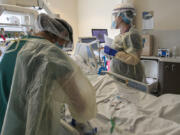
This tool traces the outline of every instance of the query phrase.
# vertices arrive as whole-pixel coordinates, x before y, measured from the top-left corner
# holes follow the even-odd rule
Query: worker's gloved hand
[[[116,50],[109,47],[110,46],[105,46],[104,49],[104,53],[105,53],[111,56],[115,56],[117,52]]]
[[[139,63],[140,61],[140,60],[137,56],[133,54],[129,54],[123,51],[118,51],[120,52],[116,53],[115,59],[116,58],[127,64],[131,65],[135,65]]]
[[[76,120],[72,119],[71,124],[80,134],[81,135],[95,135],[97,132],[97,128],[93,128],[90,124],[89,122],[81,123],[76,122]]]

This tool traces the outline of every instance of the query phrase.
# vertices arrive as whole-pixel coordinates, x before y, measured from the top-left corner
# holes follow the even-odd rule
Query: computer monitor
[[[95,36],[100,42],[101,43],[105,43],[104,35],[107,35],[108,37],[108,33],[107,29],[92,29],[92,36]]]
[[[90,43],[98,39],[95,37],[80,37],[79,39],[80,43]],[[97,50],[98,48],[98,44],[96,43],[92,44],[91,46],[93,50]]]

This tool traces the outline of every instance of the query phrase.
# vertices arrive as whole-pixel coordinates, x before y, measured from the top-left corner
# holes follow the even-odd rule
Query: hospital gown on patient
[[[63,103],[67,103],[70,111],[73,118],[80,122],[84,122],[94,117],[95,117],[96,111],[95,92],[92,86],[84,76],[77,65],[58,48],[53,44],[46,40],[40,39],[36,39],[36,40],[28,42],[21,50],[18,55],[16,63],[15,72],[13,79],[9,102],[6,114],[2,131],[2,135],[57,135],[61,134],[64,135],[69,134],[68,131],[65,131],[59,122],[61,117],[60,110]],[[75,91],[75,95],[72,94],[74,90]]]

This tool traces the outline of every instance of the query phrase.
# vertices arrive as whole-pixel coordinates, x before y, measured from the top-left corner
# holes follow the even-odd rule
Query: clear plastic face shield
[[[62,49],[63,48],[72,48],[73,47],[73,43],[70,41],[65,40],[63,41],[58,41],[55,43],[58,47]]]
[[[66,48],[68,51],[68,49],[72,49],[73,47],[73,43],[69,41],[70,42],[68,42],[64,44],[63,43],[63,48]]]
[[[113,11],[112,13],[111,22],[112,20],[111,27],[113,29],[118,29],[117,26],[117,20],[116,20],[120,13],[119,11]]]
[[[70,33],[66,31],[65,33],[64,31],[64,35],[63,33],[64,37],[68,37],[68,39],[59,38],[57,39],[55,44],[60,48],[72,48],[73,46],[73,40]]]
[[[128,24],[132,24],[134,16],[136,15],[135,11],[136,10],[132,8],[126,9],[128,8],[124,9],[121,9],[113,10],[111,19],[112,21],[112,23],[111,28],[114,29],[119,29],[118,26],[117,22],[118,24],[118,17],[120,17],[121,16],[123,21]]]

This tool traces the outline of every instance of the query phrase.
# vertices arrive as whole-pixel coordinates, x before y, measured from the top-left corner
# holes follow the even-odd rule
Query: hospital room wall
[[[154,13],[154,30],[175,30],[180,29],[180,18],[176,16],[180,13],[180,7],[179,9],[180,1],[180,0],[132,0],[134,3],[137,12],[136,23],[137,28],[140,29],[142,28],[142,12],[145,11],[153,11]],[[116,4],[121,2],[123,0],[78,0],[78,17],[79,17],[78,21],[79,27],[79,31],[80,35],[90,35],[91,30],[89,29],[94,28],[110,28],[111,22],[111,12],[113,8]]]
[[[175,45],[177,48],[177,55],[180,56],[180,31],[180,18],[177,16],[180,14],[180,10],[179,6],[180,4],[180,0],[134,0],[134,4],[136,8],[137,14],[136,20],[136,24],[137,28],[141,30],[142,28],[142,12],[145,11],[153,11],[154,13],[154,28],[153,30],[145,31],[143,32],[150,34],[152,34],[154,37],[154,52],[155,56],[157,53],[157,49],[160,48],[168,48],[171,50]]]
[[[119,30],[112,30],[110,29],[111,25],[111,12],[113,8],[117,3],[121,2],[121,0],[78,0],[78,21],[79,35],[80,37],[87,36],[92,36],[91,31],[92,28],[103,28],[108,29],[109,34],[112,38],[115,34],[116,36],[119,32]]]
[[[180,7],[179,9],[180,1],[180,0],[134,0],[134,4],[136,8],[137,13],[136,24],[137,28],[140,29],[142,28],[142,12],[145,11],[153,11],[154,13],[154,30],[175,30],[179,29],[180,31],[180,19],[178,16],[178,15],[180,12]]]
[[[69,23],[70,23],[73,29],[74,35],[74,43],[76,43],[78,38],[78,17],[77,6],[78,0],[50,0],[48,4],[49,4],[49,6],[53,13],[60,14],[60,17],[65,20]]]
[[[154,45],[154,54],[157,54],[157,48],[167,48],[171,49],[173,46],[177,46],[178,51],[177,54],[180,55],[180,39],[178,35],[180,35],[180,17],[179,19],[178,15],[180,12],[179,4],[180,6],[180,0],[133,0],[135,7],[137,11],[137,15],[135,23],[137,28],[142,31],[142,12],[145,11],[153,11],[154,13],[154,29],[150,31],[145,31],[146,33],[154,35],[155,40]],[[111,12],[113,8],[116,4],[121,2],[123,0],[78,0],[78,20],[79,36],[91,36],[91,29],[94,28],[107,28],[111,38],[119,33],[119,31],[113,30],[110,29],[111,23]]]

